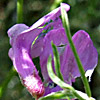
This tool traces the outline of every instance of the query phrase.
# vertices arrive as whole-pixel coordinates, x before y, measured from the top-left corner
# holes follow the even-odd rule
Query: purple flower
[[[32,95],[38,99],[38,98],[49,93],[61,90],[61,88],[60,87],[55,85],[49,77],[47,71],[47,60],[50,54],[51,54],[53,58],[53,53],[51,45],[51,40],[56,45],[60,56],[61,69],[64,79],[65,82],[70,84],[75,81],[75,78],[80,76],[76,62],[72,52],[69,45],[68,41],[66,37],[65,31],[62,24],[61,17],[60,19],[61,11],[60,13],[61,8],[59,7],[40,19],[39,21],[38,21],[30,27],[29,27],[24,24],[17,24],[12,27],[8,30],[8,35],[10,38],[10,43],[12,47],[9,51],[9,55],[13,62],[13,64],[15,68],[20,76],[21,80],[24,85]],[[97,52],[94,46],[93,45],[92,41],[89,36],[85,31],[81,30],[74,34],[74,35],[72,38],[76,47],[78,53],[84,67],[85,71],[94,69],[95,68],[97,64],[98,56]],[[44,84],[42,83],[40,76],[39,78],[38,72],[32,61],[32,58],[38,57],[39,55],[40,61],[40,65],[42,74],[44,79]],[[70,8],[70,6],[66,4],[63,3],[62,5],[66,10],[67,12]],[[54,61],[52,61],[53,69],[54,67]],[[33,42],[33,41],[35,41],[34,45]],[[47,86],[43,85],[46,84],[46,85]],[[36,38],[37,36],[37,40]]]

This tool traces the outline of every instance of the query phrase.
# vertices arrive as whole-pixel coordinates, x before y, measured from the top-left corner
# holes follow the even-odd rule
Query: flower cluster
[[[8,30],[8,35],[10,38],[10,43],[12,47],[9,51],[9,56],[13,62],[13,64],[16,70],[20,76],[21,80],[23,84],[34,97],[38,99],[40,97],[49,93],[54,92],[61,90],[61,88],[53,83],[51,79],[49,77],[47,70],[47,61],[50,53],[53,59],[53,52],[51,44],[51,40],[56,45],[59,53],[60,59],[61,68],[61,72],[66,83],[71,84],[75,81],[75,78],[80,76],[80,74],[78,70],[77,64],[75,60],[74,56],[67,39],[60,15],[61,15],[61,7],[58,7],[58,8],[54,10],[48,14],[43,17],[30,27],[29,27],[24,24],[17,24],[12,27]],[[73,41],[85,71],[92,70],[96,67],[98,58],[97,50],[95,48],[92,41],[89,36],[88,33],[83,30],[78,30],[80,31],[76,32],[72,38]],[[31,59],[37,57],[39,57],[40,61],[41,72],[43,76],[44,81],[43,83],[34,64]],[[63,3],[62,5],[66,11],[69,11],[70,7],[69,5]],[[54,62],[52,59],[52,65],[54,69]],[[55,73],[55,68],[54,71]]]

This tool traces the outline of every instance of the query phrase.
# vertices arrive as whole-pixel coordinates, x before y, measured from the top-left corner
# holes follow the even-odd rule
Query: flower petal
[[[59,7],[55,9],[43,17],[30,27],[32,28],[30,29],[33,29],[41,26],[42,25],[43,25],[51,20],[53,20],[53,21],[61,15],[61,7]],[[68,4],[62,3],[62,4],[66,11],[69,11],[70,10],[70,6]]]
[[[81,30],[76,33],[75,34],[72,38],[76,48],[81,61],[83,66],[85,70],[86,71],[90,69],[94,69],[96,67],[98,59],[98,56],[97,51],[93,44],[93,43],[88,34],[89,33],[84,32],[86,31]],[[72,82],[73,78],[79,77],[80,75],[75,59],[73,54],[69,45],[65,47],[67,48],[65,49],[63,59],[64,59],[62,64],[61,67],[61,71],[63,75],[65,82]]]
[[[35,42],[33,46],[32,44],[31,53],[32,58],[34,58],[40,56],[41,53],[43,49],[43,44],[44,44],[43,40],[45,35],[49,33],[48,32],[52,31],[50,30],[60,29],[58,28],[63,28],[62,22],[60,18],[56,18],[56,20],[52,22],[49,22],[48,25],[46,25],[43,29],[45,30],[41,32],[43,33],[40,33],[39,37],[38,38]]]
[[[11,46],[13,43],[14,38],[18,36],[17,35],[24,31],[25,29],[26,31],[29,27],[24,24],[17,24],[15,25],[8,30],[8,36],[9,36],[11,40],[10,41]]]
[[[41,53],[43,48],[43,37],[42,37],[38,39],[37,39],[34,45],[33,44],[30,52],[31,54],[32,59],[33,58],[40,56]]]
[[[40,64],[43,77],[46,82],[47,80],[48,82],[49,78],[47,71],[47,60],[50,54],[53,56],[53,53],[51,45],[51,41],[53,41],[53,43],[57,46],[61,45],[62,44],[66,44],[68,42],[65,34],[64,28],[60,28],[62,29],[58,29],[50,31],[44,38],[44,43],[43,50],[40,56]]]
[[[11,58],[13,62],[13,64],[15,68],[20,76],[21,79],[23,83],[31,94],[36,97],[37,95],[37,98],[41,97],[44,93],[44,87],[42,82],[38,74],[38,72],[32,61],[30,54],[31,45],[34,39],[41,33],[43,29],[34,29],[30,31],[26,31],[26,29],[25,31],[21,30],[17,31],[19,26],[19,30],[21,28],[25,29],[22,26],[20,28],[20,24],[18,24],[14,26],[8,31],[8,34],[12,34],[8,36],[10,36],[11,40],[13,40],[11,44],[12,46],[12,47],[9,51],[9,55]]]
[[[45,36],[48,32],[48,31],[51,31],[53,29],[57,29],[63,27],[61,19],[59,17],[61,14],[61,10],[60,12],[61,8],[61,7],[57,8],[56,9],[52,11],[48,14],[43,17],[34,24],[31,26],[29,30],[31,30],[35,28],[37,28],[43,27],[43,29],[44,30],[46,30],[47,32],[43,33],[43,31],[40,35],[41,37]],[[43,38],[38,38],[33,46],[32,45],[31,54],[32,58],[39,56],[40,56],[41,51],[42,53],[43,45]],[[62,4],[66,11],[68,11],[70,8],[70,6],[64,3],[62,3]],[[43,26],[46,24],[47,24],[44,28]],[[50,22],[51,21],[53,22]]]
[[[11,44],[12,45],[12,49],[10,49],[9,55],[13,56],[13,60],[14,66],[17,71],[23,78],[27,76],[28,74],[32,74],[34,69],[36,70],[30,56],[30,51],[32,42],[35,38],[37,36],[41,33],[43,29],[36,29],[26,32],[22,30],[26,28],[22,27],[22,25],[18,24],[16,25],[15,25],[8,30],[8,34],[9,34],[11,40],[13,40]]]

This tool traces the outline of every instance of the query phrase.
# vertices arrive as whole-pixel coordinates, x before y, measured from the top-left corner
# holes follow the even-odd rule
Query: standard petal
[[[85,70],[86,71],[90,69],[94,69],[96,67],[98,60],[98,56],[97,51],[93,44],[92,40],[91,40],[89,35],[85,31],[81,30],[76,33],[75,34],[72,38],[76,48],[81,61],[83,66]],[[67,46],[66,47],[66,48],[64,52],[63,61],[62,65],[61,66],[61,71],[63,75],[65,82],[67,82],[71,83],[73,79],[80,76],[80,75],[77,64],[76,63],[74,56],[69,45]]]

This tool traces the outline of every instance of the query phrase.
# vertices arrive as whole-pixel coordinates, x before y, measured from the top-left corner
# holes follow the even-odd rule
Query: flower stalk
[[[2,82],[2,84],[0,84],[0,98],[1,100],[7,88],[8,84],[12,78],[13,76],[17,74],[13,67],[12,67],[7,76],[5,81]],[[22,23],[23,21],[23,0],[17,0],[17,23]]]
[[[0,84],[0,100],[3,100],[3,97],[6,91],[8,84],[12,78],[13,76],[17,74],[13,67],[12,67],[8,74],[7,73],[6,80],[1,83],[3,84]]]
[[[67,38],[69,42],[71,48],[76,60],[78,67],[79,70],[82,78],[85,89],[86,92],[89,97],[91,97],[91,93],[90,89],[87,78],[85,76],[85,72],[79,57],[77,53],[76,49],[72,40],[70,31],[68,18],[67,14],[63,7],[61,5],[61,14],[63,25],[65,29]]]
[[[22,23],[23,21],[23,0],[17,0],[17,23]]]

